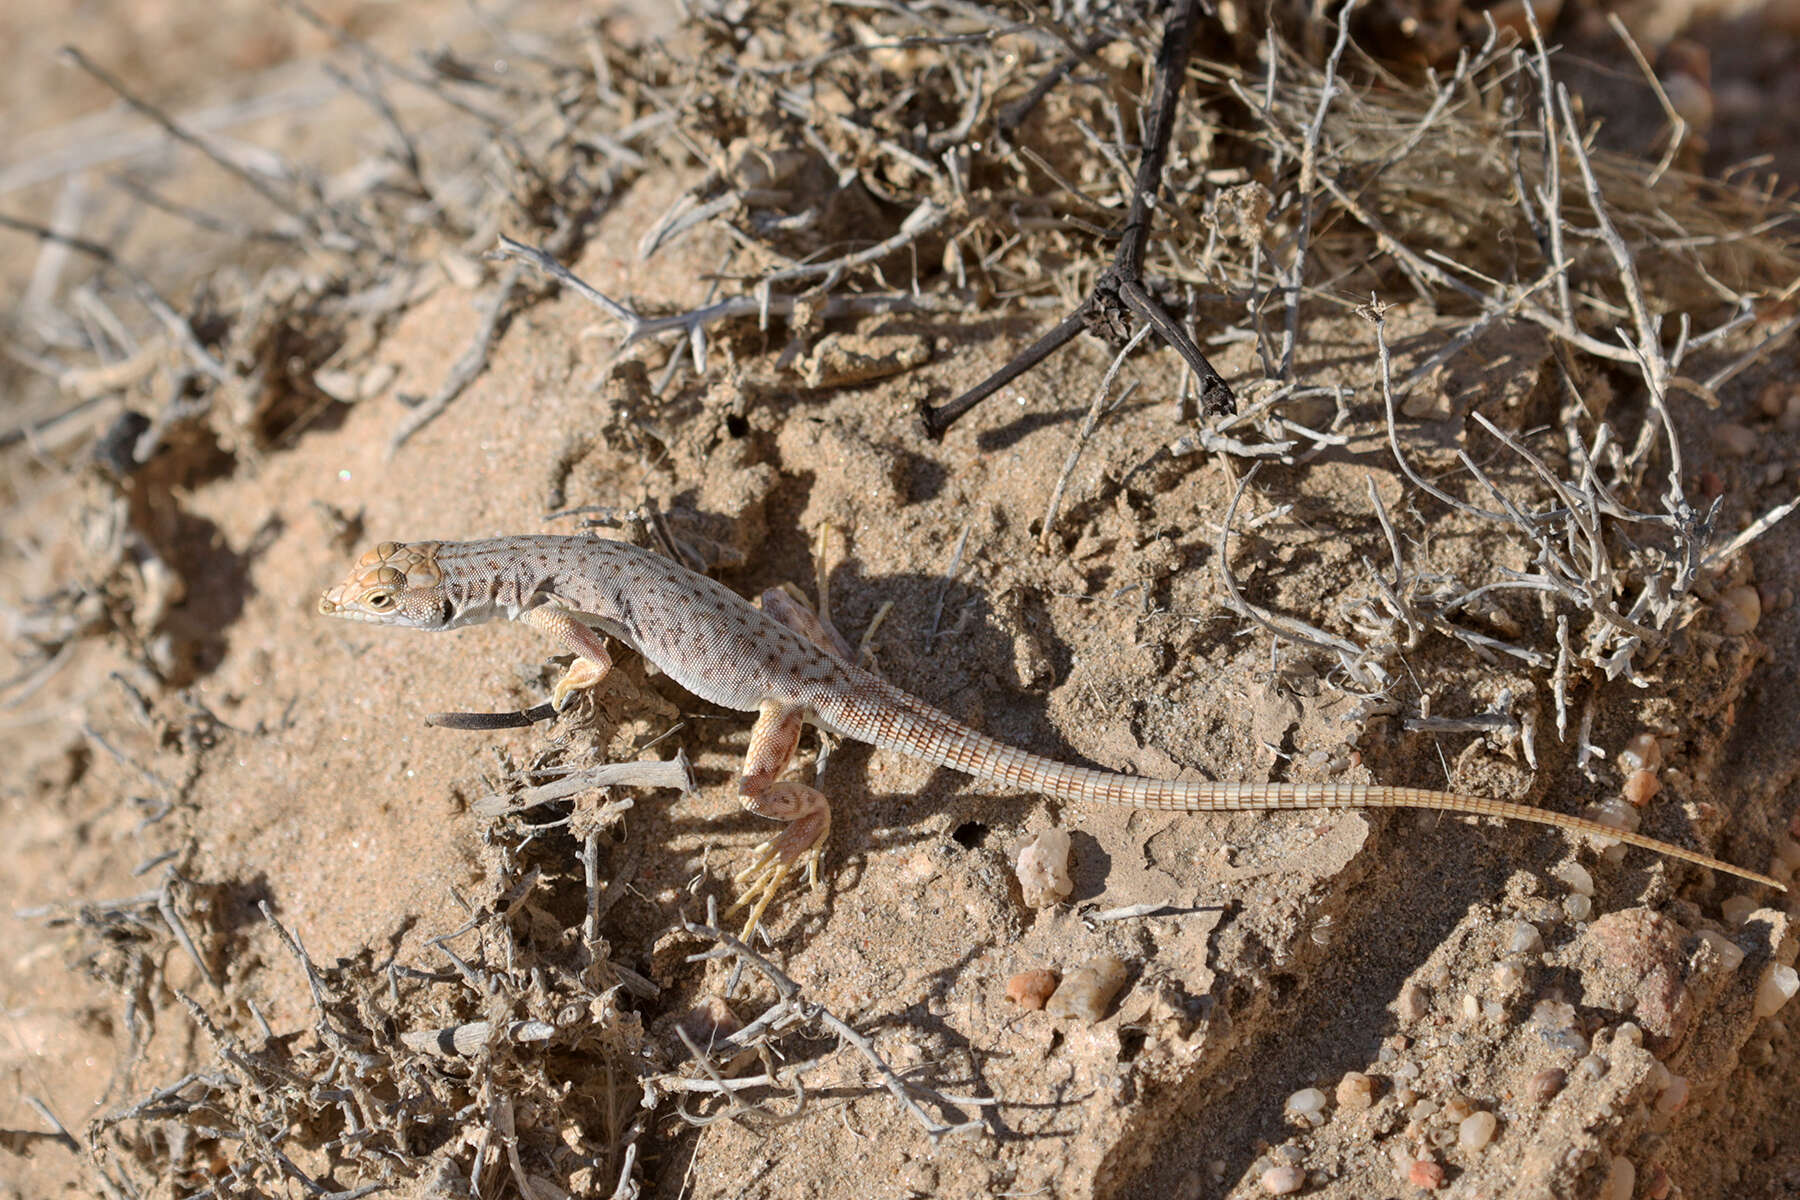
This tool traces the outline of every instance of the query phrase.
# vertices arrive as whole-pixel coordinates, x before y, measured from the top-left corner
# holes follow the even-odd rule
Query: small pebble
[[[721,995],[711,994],[699,1001],[679,1022],[682,1029],[700,1047],[707,1048],[741,1030],[744,1025]]]
[[[1429,1098],[1420,1100],[1412,1106],[1408,1113],[1409,1119],[1422,1123],[1436,1115],[1439,1110],[1439,1106]]]
[[[1305,1182],[1305,1172],[1294,1165],[1279,1165],[1264,1171],[1260,1177],[1260,1185],[1269,1195],[1288,1195],[1299,1191]]]
[[[1591,897],[1596,890],[1591,873],[1578,862],[1568,861],[1560,864],[1552,870],[1552,875],[1564,883],[1575,893]]]
[[[1787,1004],[1800,989],[1800,975],[1793,966],[1772,963],[1759,982],[1754,1001],[1754,1014],[1758,1019],[1771,1016]]]
[[[1442,1110],[1447,1120],[1459,1123],[1476,1111],[1475,1105],[1466,1097],[1459,1094],[1451,1097],[1444,1105]]]
[[[1429,1190],[1436,1190],[1444,1185],[1446,1174],[1442,1165],[1431,1159],[1421,1159],[1413,1162],[1408,1169],[1408,1181],[1412,1186]]]
[[[1519,963],[1506,962],[1496,965],[1492,973],[1493,985],[1498,990],[1509,993],[1519,990],[1524,981],[1525,975],[1524,969]]]
[[[1785,865],[1792,871],[1800,872],[1800,840],[1790,834],[1784,834],[1776,840],[1776,854]]]
[[[1644,1190],[1646,1200],[1666,1200],[1672,1190],[1672,1183],[1665,1167],[1657,1164],[1652,1170]]]
[[[1483,1149],[1490,1143],[1497,1129],[1497,1119],[1493,1113],[1485,1111],[1477,1111],[1462,1120],[1459,1125],[1457,1139],[1460,1148],[1466,1151],[1478,1151]]]
[[[1590,816],[1596,821],[1607,826],[1635,833],[1641,824],[1641,816],[1637,809],[1621,797],[1615,798],[1609,797],[1590,806]]]
[[[1574,894],[1565,898],[1563,907],[1570,920],[1577,923],[1584,922],[1591,917],[1593,909],[1593,901],[1588,895]]]
[[[1627,777],[1622,792],[1625,799],[1634,806],[1641,808],[1659,793],[1662,786],[1661,782],[1652,771],[1642,769],[1631,772]]]
[[[1757,408],[1763,416],[1773,419],[1781,416],[1787,411],[1791,385],[1781,380],[1771,380],[1762,385],[1757,394],[1756,399]]]
[[[1576,1065],[1576,1070],[1583,1079],[1591,1081],[1598,1081],[1606,1075],[1610,1068],[1610,1064],[1606,1058],[1597,1053],[1591,1053],[1579,1061]]]
[[[1660,1093],[1655,1104],[1655,1112],[1665,1116],[1672,1116],[1686,1105],[1690,1092],[1690,1087],[1686,1077],[1672,1074],[1668,1084]]]
[[[1336,1101],[1340,1108],[1350,1110],[1366,1110],[1373,1105],[1376,1084],[1371,1076],[1360,1072],[1352,1071],[1346,1073],[1340,1080],[1336,1088]]]
[[[1622,796],[1605,798],[1588,807],[1586,815],[1597,823],[1628,832],[1636,832],[1641,824],[1642,818],[1639,810]],[[1624,860],[1628,848],[1620,841],[1600,840],[1601,856],[1607,862],[1617,864]]]
[[[1734,422],[1720,422],[1712,428],[1712,439],[1715,447],[1723,454],[1730,457],[1746,457],[1754,451],[1760,439],[1754,430]]]
[[[1050,999],[1047,1007],[1051,1016],[1061,1018],[1075,1018],[1091,1024],[1102,1019],[1110,1003],[1123,986],[1129,974],[1126,964],[1115,956],[1103,956],[1090,962],[1068,976]]]
[[[1656,770],[1662,764],[1662,751],[1660,741],[1654,733],[1642,732],[1630,738],[1617,755],[1616,761],[1622,771],[1629,772],[1637,770]]]
[[[1758,626],[1762,613],[1761,597],[1755,586],[1746,584],[1730,588],[1721,593],[1718,601],[1722,627],[1727,634],[1738,636],[1749,634]]]
[[[1513,926],[1508,944],[1509,951],[1514,954],[1535,954],[1542,951],[1543,945],[1541,933],[1536,926],[1526,921],[1516,921]]]
[[[1701,930],[1699,937],[1717,953],[1725,970],[1734,973],[1742,964],[1746,956],[1746,952],[1722,932],[1715,929]]]
[[[1723,922],[1729,926],[1740,926],[1746,923],[1750,917],[1760,906],[1753,898],[1741,894],[1729,897],[1721,903],[1720,909]]]
[[[1042,831],[1021,849],[1016,860],[1016,873],[1024,901],[1029,907],[1041,908],[1064,901],[1073,892],[1073,882],[1069,874],[1071,839],[1066,831],[1052,827]]]
[[[1058,980],[1054,972],[1044,969],[1035,969],[1019,973],[1008,979],[1006,993],[1007,999],[1029,1011],[1042,1010],[1057,988]]]
[[[1410,981],[1403,986],[1396,1005],[1399,1017],[1405,1021],[1416,1021],[1421,1019],[1428,1013],[1430,1004],[1429,992],[1423,985]]]
[[[1632,1200],[1636,1183],[1636,1167],[1630,1160],[1622,1156],[1616,1156],[1612,1161],[1603,1191],[1604,1200]]]
[[[1691,129],[1703,136],[1712,129],[1715,107],[1712,90],[1707,83],[1684,71],[1670,73],[1661,82],[1670,104]]]
[[[1552,999],[1539,1000],[1534,1006],[1531,1019],[1533,1023],[1548,1029],[1557,1030],[1572,1027],[1575,1013],[1574,1006],[1566,1002]]]
[[[1314,1129],[1324,1123],[1324,1115],[1328,1098],[1321,1089],[1315,1087],[1300,1090],[1287,1097],[1284,1108],[1289,1119]]]
[[[1538,1072],[1531,1078],[1528,1088],[1531,1098],[1540,1103],[1544,1103],[1555,1097],[1567,1084],[1567,1072],[1561,1068],[1550,1068]]]

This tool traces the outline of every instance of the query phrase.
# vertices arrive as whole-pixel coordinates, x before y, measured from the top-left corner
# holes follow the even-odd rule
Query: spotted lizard
[[[1654,838],[1549,810],[1451,792],[1347,782],[1266,783],[1163,780],[1065,764],[993,740],[854,664],[840,639],[810,611],[776,590],[764,594],[761,606],[653,551],[593,536],[524,535],[463,542],[385,542],[362,556],[344,579],[319,598],[320,614],[391,626],[443,631],[503,617],[529,621],[576,657],[551,692],[558,712],[579,692],[601,683],[613,664],[603,634],[637,651],[689,692],[728,709],[757,713],[737,791],[746,810],[786,824],[781,832],[755,849],[751,863],[736,879],[747,886],[734,908],[751,905],[744,936],[749,937],[786,878],[802,860],[813,883],[830,824],[829,800],[814,787],[782,778],[807,721],[832,733],[1007,785],[1064,799],[1181,812],[1294,809],[1413,808],[1531,822],[1621,842],[1784,890],[1778,880]]]

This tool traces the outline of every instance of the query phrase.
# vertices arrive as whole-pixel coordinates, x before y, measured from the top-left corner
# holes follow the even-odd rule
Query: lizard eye
[[[365,598],[365,604],[375,612],[386,612],[393,608],[395,601],[394,595],[389,592],[373,592]]]

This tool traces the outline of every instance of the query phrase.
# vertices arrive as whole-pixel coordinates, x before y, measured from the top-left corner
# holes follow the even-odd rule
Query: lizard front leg
[[[754,904],[740,937],[748,942],[772,899],[794,866],[805,858],[809,883],[817,886],[819,861],[830,826],[829,804],[824,794],[807,785],[778,779],[790,762],[804,724],[803,708],[766,700],[752,729],[743,773],[738,782],[741,803],[747,810],[759,816],[788,823],[780,833],[756,848],[754,861],[735,878],[748,887],[729,911]]]
[[[567,706],[575,692],[595,687],[602,682],[613,666],[613,660],[601,635],[575,617],[570,610],[554,604],[545,604],[527,611],[521,616],[527,621],[556,640],[577,658],[552,689],[552,707],[559,713]]]

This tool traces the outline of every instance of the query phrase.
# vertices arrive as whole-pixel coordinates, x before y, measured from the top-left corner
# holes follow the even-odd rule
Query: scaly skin
[[[815,617],[768,594],[761,609],[710,579],[630,544],[585,536],[526,535],[467,542],[384,543],[362,557],[343,581],[322,595],[318,610],[325,615],[427,630],[450,629],[503,617],[531,621],[577,657],[552,694],[559,711],[576,691],[599,684],[613,663],[601,635],[609,635],[642,654],[689,692],[727,708],[758,713],[738,790],[752,813],[789,823],[738,877],[751,883],[738,905],[754,904],[744,931],[748,938],[784,879],[803,858],[813,881],[830,821],[829,803],[817,789],[781,779],[807,721],[840,735],[987,779],[1065,799],[1183,812],[1290,809],[1415,808],[1536,823],[1622,842],[1783,890],[1777,880],[1656,839],[1568,815],[1491,799],[1432,790],[1347,783],[1243,783],[1159,780],[1067,765],[992,740],[846,660]]]

